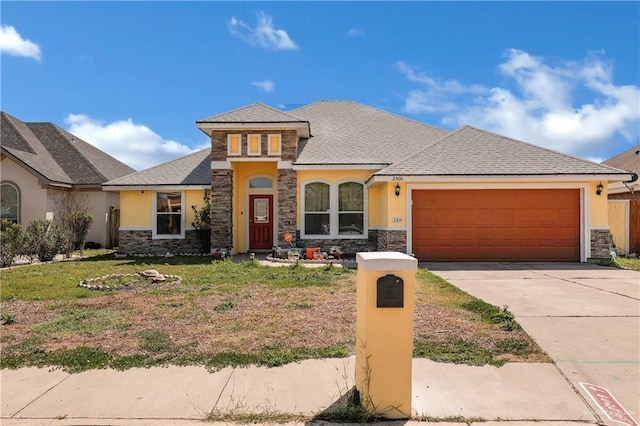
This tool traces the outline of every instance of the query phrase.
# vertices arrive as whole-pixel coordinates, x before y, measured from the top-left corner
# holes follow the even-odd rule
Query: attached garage
[[[421,261],[580,261],[580,189],[494,189],[474,190],[412,190],[411,233],[412,253]]]

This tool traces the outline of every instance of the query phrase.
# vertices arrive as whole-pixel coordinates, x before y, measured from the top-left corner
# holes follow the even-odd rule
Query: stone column
[[[292,242],[295,247],[296,233],[296,220],[297,204],[296,200],[297,190],[297,175],[295,171],[291,169],[278,169],[278,215],[277,234],[274,240],[278,246],[289,246],[290,242],[285,242],[284,237],[285,233],[290,233],[293,239]]]
[[[211,197],[211,249],[231,249],[233,244],[233,237],[232,233],[233,225],[233,203],[232,199],[233,189],[233,170],[227,169],[213,169],[212,174]]]

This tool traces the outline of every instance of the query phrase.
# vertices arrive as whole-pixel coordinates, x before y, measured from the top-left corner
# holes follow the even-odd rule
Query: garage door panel
[[[580,221],[580,192],[575,189],[559,190],[543,189],[539,190],[439,190],[412,191],[413,200],[412,209],[412,251],[419,260],[498,261],[579,261]]]

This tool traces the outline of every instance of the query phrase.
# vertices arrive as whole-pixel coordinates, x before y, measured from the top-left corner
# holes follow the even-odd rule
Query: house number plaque
[[[404,282],[402,278],[389,274],[381,277],[377,280],[377,308],[402,308],[404,304]]]

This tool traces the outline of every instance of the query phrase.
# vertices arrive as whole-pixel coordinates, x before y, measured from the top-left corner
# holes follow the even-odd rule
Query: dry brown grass
[[[3,301],[3,311],[11,312],[19,322],[2,327],[2,346],[15,346],[32,337],[44,338],[44,349],[48,351],[81,347],[98,347],[115,356],[129,356],[143,353],[141,334],[145,332],[160,332],[168,336],[173,347],[186,348],[192,354],[251,353],[271,347],[287,350],[298,348],[318,349],[335,346],[344,346],[355,349],[355,326],[356,312],[355,273],[336,276],[333,286],[289,288],[273,288],[248,284],[227,292],[216,294],[200,294],[197,290],[164,294],[124,292],[108,296],[65,300],[29,301]],[[492,351],[504,339],[517,339],[529,342],[532,350],[520,355],[514,354],[500,355],[507,360],[514,362],[548,361],[547,357],[522,330],[506,332],[497,325],[481,321],[478,315],[460,308],[459,301],[471,297],[435,284],[430,276],[419,273],[414,320],[416,337],[444,343],[457,338]],[[94,322],[105,324],[97,330],[69,330],[66,326],[42,328],[63,315],[83,314],[109,313],[108,317],[95,318]],[[91,323],[92,318],[84,318],[85,322]]]

